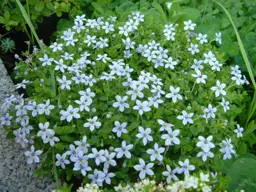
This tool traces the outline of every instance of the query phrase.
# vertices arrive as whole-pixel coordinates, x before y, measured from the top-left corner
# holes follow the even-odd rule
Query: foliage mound
[[[208,40],[207,35],[195,33],[196,24],[190,20],[176,24],[172,23],[152,25],[152,17],[148,18],[138,12],[133,12],[128,18],[119,20],[115,17],[91,19],[86,19],[84,15],[76,17],[73,27],[67,30],[50,46],[44,50],[36,50],[25,62],[21,60],[17,65],[16,70],[17,76],[22,82],[17,85],[17,89],[25,89],[27,97],[19,96],[12,96],[6,99],[1,108],[7,113],[1,120],[1,124],[5,126],[11,137],[24,148],[30,147],[25,153],[28,159],[28,163],[42,163],[37,174],[52,174],[46,171],[54,169],[55,176],[69,181],[73,177],[82,179],[84,183],[95,183],[100,186],[117,185],[121,182],[133,182],[146,177],[153,177],[158,182],[179,180],[198,170],[203,170],[207,172],[218,171],[218,165],[221,160],[230,159],[235,156],[237,147],[244,142],[241,138],[243,134],[243,128],[235,121],[236,117],[243,111],[243,104],[248,98],[243,88],[243,84],[249,83],[241,73],[238,66],[226,66],[223,57],[210,43],[216,39]],[[216,41],[222,41],[218,35]]]

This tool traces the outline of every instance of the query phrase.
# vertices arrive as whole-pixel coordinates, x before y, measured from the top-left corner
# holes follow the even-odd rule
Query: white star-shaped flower
[[[192,74],[193,77],[198,78],[196,79],[196,83],[199,83],[197,84],[201,83],[205,84],[206,83],[205,79],[207,78],[207,75],[202,74],[200,70],[196,70],[196,74]]]
[[[182,113],[183,114],[176,117],[180,120],[182,120],[183,125],[186,125],[188,123],[193,124],[193,121],[191,117],[195,114],[193,113],[189,113],[189,114],[184,110],[183,109]]]
[[[226,91],[224,89],[226,86],[226,84],[222,83],[222,85],[218,79],[216,82],[216,86],[212,87],[211,90],[215,91],[215,96],[217,97],[221,95],[225,96],[226,95]]]
[[[194,28],[196,25],[194,22],[193,24],[191,20],[187,20],[189,21],[184,21],[184,26],[185,24],[184,29],[185,30],[194,30]]]
[[[233,131],[237,134],[237,138],[244,136],[243,135],[243,133],[241,133],[245,130],[244,129],[242,126],[241,128],[239,124],[237,124],[237,129],[236,129]]]
[[[151,135],[150,137],[151,129],[149,128],[144,129],[143,127],[139,126],[139,133],[135,136],[143,140],[143,144],[146,145],[148,141],[153,141],[153,139]]]
[[[181,87],[174,88],[173,86],[169,86],[171,87],[169,88],[171,92],[167,94],[166,93],[166,98],[172,98],[172,100],[175,104],[177,101],[178,100],[182,100],[182,96],[179,94],[180,88]]]
[[[152,163],[150,163],[146,165],[145,161],[142,159],[140,159],[139,162],[140,164],[134,166],[134,167],[136,171],[140,171],[139,175],[140,179],[144,179],[146,175],[150,175],[150,176],[154,175],[154,172],[150,169],[152,168],[154,164]]]
[[[213,136],[209,136],[206,138],[202,137],[204,136],[200,136],[198,137],[199,141],[196,145],[196,146],[201,148],[203,151],[207,152],[211,149],[216,147],[215,146],[211,141],[213,138]]]
[[[101,122],[98,121],[98,117],[96,116],[95,116],[92,118],[87,119],[88,122],[84,124],[84,127],[89,127],[91,132],[94,131],[95,128],[99,129],[101,125]]]
[[[128,151],[130,150],[134,147],[133,146],[132,144],[127,145],[126,142],[127,141],[122,141],[121,146],[122,144],[121,148],[116,148],[115,151],[117,153],[116,157],[118,158],[122,158],[123,156],[124,154],[126,158],[131,158],[131,153]]]
[[[136,100],[136,104],[133,108],[133,109],[138,111],[140,115],[143,115],[144,112],[147,112],[151,110],[149,106],[149,102],[148,101],[144,101],[142,102],[138,100]]]
[[[153,161],[157,160],[159,161],[163,161],[163,156],[160,154],[163,153],[165,150],[165,148],[161,147],[160,148],[156,142],[154,145],[154,149],[148,149],[147,152],[150,156],[150,160]]]
[[[166,146],[173,145],[178,145],[180,144],[180,140],[176,137],[180,134],[180,130],[177,129],[173,131],[171,128],[167,128],[166,131],[167,129],[167,134],[163,134],[160,138],[165,140],[165,144]]]
[[[121,124],[119,121],[116,121],[114,122],[115,126],[112,131],[117,134],[117,137],[120,137],[122,133],[128,133],[127,129],[126,131],[127,123],[128,122],[125,122]]]
[[[117,102],[113,103],[113,107],[118,108],[119,108],[120,111],[123,112],[125,108],[129,108],[129,104],[125,102],[128,98],[128,96],[124,96],[123,99],[121,96],[117,95],[116,98]]]
[[[166,178],[167,176],[167,183],[170,183],[172,180],[177,181],[179,180],[175,174],[178,172],[178,168],[175,168],[173,171],[168,164],[167,166],[166,164],[167,171],[165,171],[162,173]]]
[[[181,167],[178,171],[179,174],[184,173],[185,176],[189,176],[189,171],[191,171],[195,170],[195,166],[194,165],[190,165],[189,162],[189,161],[187,158],[184,162],[180,161],[179,160],[179,164]]]

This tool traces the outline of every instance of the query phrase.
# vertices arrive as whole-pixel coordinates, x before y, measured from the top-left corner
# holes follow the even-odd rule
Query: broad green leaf
[[[0,16],[0,24],[5,24],[6,22],[7,21],[3,18],[5,17]]]
[[[101,5],[95,2],[92,2],[92,5],[97,12],[101,14],[104,14],[104,9],[100,6]]]
[[[152,5],[160,14],[161,15],[161,19],[165,22],[163,23],[167,23],[167,18],[165,13],[162,7],[159,3],[155,2],[153,2]]]
[[[234,162],[227,174],[230,178],[231,176],[231,180],[229,184],[229,190],[233,191],[238,190],[252,191],[256,191],[256,173],[255,175],[256,169],[256,159],[255,157],[253,158],[241,158]]]
[[[182,17],[182,19],[187,20],[191,19],[193,21],[197,20],[200,16],[201,15],[201,11],[195,8],[185,7],[180,10],[182,14],[184,14]]]
[[[4,13],[4,17],[6,22],[10,20],[10,15],[9,11],[5,11]]]

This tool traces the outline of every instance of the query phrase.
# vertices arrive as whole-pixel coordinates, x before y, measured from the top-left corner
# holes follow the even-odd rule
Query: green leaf
[[[62,142],[59,142],[54,145],[56,149],[58,149],[60,151],[64,150],[64,149],[66,145]]]
[[[5,11],[4,16],[5,20],[8,21],[10,20],[10,15],[9,11]]]
[[[18,22],[14,21],[9,21],[7,24],[11,26],[17,26],[18,24]]]
[[[40,1],[35,5],[35,9],[37,12],[41,12],[44,8],[44,2]]]
[[[164,22],[165,23],[167,23],[167,18],[165,12],[164,12],[162,7],[159,3],[155,2],[153,2],[152,5],[160,14],[162,19]]]
[[[68,20],[64,19],[60,19],[57,24],[57,31],[59,32],[63,31],[72,26],[72,23]]]
[[[61,135],[71,133],[75,133],[76,131],[75,127],[71,126],[64,126],[62,127],[58,127],[54,128],[54,130],[57,135]]]
[[[140,124],[140,122],[134,121],[136,122],[132,122],[127,128],[127,129],[129,132],[134,130],[136,127],[137,129]]]
[[[5,24],[6,22],[4,18],[5,17],[0,16],[0,22],[1,24]]]
[[[62,16],[62,12],[61,11],[57,11],[56,14],[59,18],[60,17]]]
[[[74,142],[75,139],[71,136],[65,135],[61,136],[60,137],[61,142],[62,141],[66,141],[71,143]]]
[[[51,2],[46,2],[46,4],[45,4],[48,9],[53,10],[54,10],[54,4]]]
[[[109,135],[112,131],[113,128],[112,123],[108,122],[105,122],[103,126],[99,129],[98,134],[103,137],[105,137]]]
[[[190,19],[194,21],[200,17],[201,13],[201,11],[197,9],[188,7],[183,8],[181,9],[181,13],[185,14],[181,17],[185,20],[189,20]]]
[[[126,174],[122,172],[118,171],[120,172],[116,172],[116,177],[122,179],[120,178],[124,178]]]
[[[231,180],[229,184],[229,189],[230,191],[241,190],[243,189],[245,191],[256,191],[256,173],[255,175],[256,169],[256,159],[255,157],[253,158],[241,158],[235,161],[230,169],[227,174],[230,178],[231,176]]]
[[[92,2],[92,5],[97,12],[101,14],[104,14],[104,9],[100,6],[101,5],[95,2]]]

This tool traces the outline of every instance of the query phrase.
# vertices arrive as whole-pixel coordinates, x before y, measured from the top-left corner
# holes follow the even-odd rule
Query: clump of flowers
[[[213,191],[215,187],[214,183],[216,182],[217,178],[215,174],[209,175],[211,174],[200,172],[200,174],[198,175],[191,175],[187,177],[186,176],[184,180],[176,181],[175,181],[169,184],[165,185],[162,183],[157,184],[155,180],[144,179],[139,182],[131,184],[119,184],[118,186],[114,186],[112,190],[116,192],[145,192],[143,191],[152,192],[168,192],[189,191],[194,191],[209,192]],[[85,184],[87,185],[81,187],[76,191],[79,192],[102,192],[103,190],[95,184]]]
[[[83,16],[75,19],[74,26],[68,29],[50,46],[44,50],[38,51],[31,57],[30,62],[20,61],[16,69],[17,77],[21,79],[21,83],[17,84],[17,88],[25,89],[28,97],[18,96],[11,96],[4,101],[2,108],[6,113],[1,119],[1,123],[9,133],[13,134],[15,142],[28,149],[25,153],[28,159],[28,163],[41,163],[42,169],[52,169],[53,164],[57,166],[59,175],[68,179],[73,176],[80,177],[86,183],[95,184],[99,186],[117,185],[120,181],[129,181],[133,182],[147,177],[154,178],[158,182],[170,182],[188,178],[190,174],[199,170],[216,170],[216,161],[221,158],[225,160],[236,156],[236,149],[243,134],[243,129],[235,120],[236,116],[242,111],[247,95],[243,88],[243,84],[249,83],[242,74],[238,66],[226,66],[222,54],[209,44],[206,35],[195,33],[196,24],[190,20],[183,23],[152,26],[145,16],[138,12],[133,12],[126,22],[118,21],[116,17],[91,19],[87,19]]]

